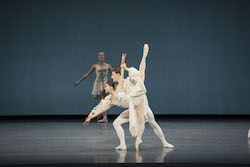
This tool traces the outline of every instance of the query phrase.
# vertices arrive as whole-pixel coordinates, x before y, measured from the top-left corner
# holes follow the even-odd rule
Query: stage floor
[[[143,142],[140,146],[140,149],[137,153],[134,147],[135,138],[132,138],[128,130],[128,124],[123,125],[126,136],[127,151],[118,151],[113,148],[119,144],[119,141],[112,124],[113,118],[106,124],[98,124],[94,119],[86,128],[81,124],[83,119],[76,118],[72,119],[5,119],[0,121],[0,166],[13,165],[33,165],[37,164],[41,165],[50,164],[50,165],[63,164],[106,163],[154,163],[177,164],[235,164],[250,165],[250,144],[247,138],[248,129],[250,128],[250,119],[240,119],[186,118],[158,118],[157,121],[162,129],[168,142],[174,145],[175,149],[169,149],[163,148],[159,139],[154,133],[153,129],[147,123],[143,137]]]

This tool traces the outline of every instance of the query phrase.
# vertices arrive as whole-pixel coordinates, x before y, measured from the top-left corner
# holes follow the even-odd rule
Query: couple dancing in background
[[[120,145],[114,148],[120,150],[127,150],[125,139],[124,131],[121,125],[129,122],[129,130],[132,136],[136,137],[135,146],[136,150],[138,150],[139,146],[142,142],[142,137],[145,127],[145,122],[148,122],[153,129],[155,133],[160,139],[164,147],[171,148],[175,147],[167,142],[161,129],[155,120],[153,113],[148,104],[148,100],[146,94],[147,91],[144,85],[146,64],[146,59],[148,54],[149,48],[148,44],[144,44],[143,52],[143,56],[139,67],[139,71],[133,67],[128,68],[125,62],[126,54],[122,54],[122,58],[120,68],[111,68],[112,73],[111,78],[114,80],[109,82],[105,85],[105,93],[110,94],[103,99],[102,99],[100,103],[95,107],[93,109],[83,123],[86,127],[93,118],[94,118],[110,109],[113,106],[121,107],[122,108],[127,108],[114,120],[113,125],[120,141]],[[124,80],[124,75],[125,69],[128,73],[128,77]],[[118,81],[118,85],[114,84]]]

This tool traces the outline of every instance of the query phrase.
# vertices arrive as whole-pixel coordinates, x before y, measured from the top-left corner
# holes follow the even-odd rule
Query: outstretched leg
[[[145,77],[146,63],[146,59],[149,51],[149,47],[148,44],[144,44],[143,51],[143,56],[139,67],[140,77],[141,75],[141,79],[144,83]]]
[[[174,146],[166,141],[166,140],[162,131],[162,130],[155,120],[152,110],[148,107],[148,115],[149,121],[148,121],[150,125],[153,129],[155,133],[160,139],[163,145],[163,147],[168,148],[174,148]]]
[[[125,138],[124,131],[121,125],[125,123],[128,123],[129,121],[129,110],[126,110],[120,114],[115,120],[113,123],[113,125],[117,134],[118,137],[120,141],[120,145],[114,148],[120,150],[125,150],[127,149],[125,141]]]

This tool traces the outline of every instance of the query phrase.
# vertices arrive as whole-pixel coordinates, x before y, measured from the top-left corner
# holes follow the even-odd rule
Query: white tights
[[[115,148],[117,149],[125,150],[127,149],[125,141],[124,131],[121,125],[129,122],[129,110],[124,110],[113,123],[113,125],[115,129],[117,134],[120,141],[120,145]],[[148,107],[148,118],[149,118],[148,122],[153,129],[155,133],[160,139],[163,145],[163,147],[173,148],[174,146],[168,143],[165,138],[163,133],[160,127],[155,120],[152,110]]]

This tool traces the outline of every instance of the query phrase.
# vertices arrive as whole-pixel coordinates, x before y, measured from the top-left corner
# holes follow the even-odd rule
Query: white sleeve
[[[106,105],[110,103],[111,95],[108,95],[105,99],[101,100],[101,101],[97,106],[92,109],[92,113],[94,114],[98,111],[102,110]]]
[[[128,70],[128,72],[130,76],[139,75],[139,71],[135,68],[134,67],[130,67]]]

